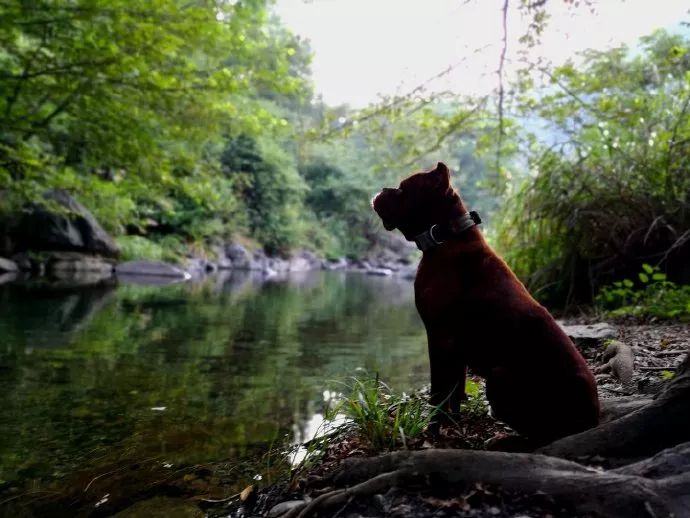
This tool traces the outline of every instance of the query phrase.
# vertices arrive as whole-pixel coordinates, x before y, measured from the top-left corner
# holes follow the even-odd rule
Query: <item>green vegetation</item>
[[[647,264],[643,264],[643,271],[639,273],[636,281],[629,279],[614,282],[612,285],[603,287],[595,299],[596,304],[611,316],[632,316],[645,318],[676,319],[686,321],[690,320],[690,285],[680,286],[667,280],[667,276],[659,271],[659,267],[653,267]]]
[[[409,440],[419,437],[438,414],[441,409],[429,405],[427,399],[416,394],[397,393],[377,377],[373,379],[362,379],[354,378],[348,389],[349,393],[330,408],[326,419],[335,422],[345,421],[339,425],[341,435],[344,431],[353,431],[364,440],[373,451],[392,450],[399,447],[406,448]],[[468,378],[465,389],[467,399],[463,405],[463,411],[473,414],[481,415],[487,412],[482,385]]]
[[[644,262],[659,266],[672,282],[687,282],[690,239],[690,42],[687,36],[658,32],[642,39],[639,47],[585,52],[576,60],[556,67],[526,62],[515,84],[508,83],[498,111],[494,96],[466,97],[433,89],[433,79],[404,95],[387,97],[363,110],[327,106],[314,97],[310,80],[310,45],[289,32],[273,14],[270,0],[247,0],[235,2],[164,0],[137,5],[121,0],[40,0],[31,3],[9,0],[0,4],[0,228],[6,229],[19,206],[39,200],[47,188],[70,190],[124,247],[124,256],[175,259],[187,249],[203,250],[232,239],[247,239],[280,256],[303,246],[329,257],[359,256],[386,245],[384,234],[368,203],[373,193],[412,171],[446,160],[468,205],[483,212],[489,236],[514,269],[540,299],[555,306],[590,301],[601,287],[634,275]],[[521,44],[533,46],[544,18],[536,7],[534,27]]]
[[[690,223],[690,59],[688,38],[659,32],[642,40],[640,48],[635,53],[624,47],[604,52],[587,51],[581,64],[568,63],[554,69],[536,70],[547,83],[537,89],[530,75],[525,73],[517,106],[525,117],[545,124],[546,138],[531,134],[525,136],[529,174],[504,206],[498,244],[516,271],[544,299],[553,303],[588,301],[600,286],[636,273],[644,262],[660,264],[676,277],[683,277],[687,264]]]
[[[367,380],[353,379],[350,394],[331,409],[330,414],[331,419],[341,415],[347,420],[345,427],[352,428],[363,438],[374,451],[392,450],[399,446],[406,447],[407,441],[420,435],[436,415],[438,409],[430,406],[424,397],[395,393],[377,377],[375,380]]]

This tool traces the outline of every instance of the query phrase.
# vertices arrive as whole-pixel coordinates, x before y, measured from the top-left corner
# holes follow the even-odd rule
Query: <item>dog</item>
[[[431,403],[451,416],[459,414],[461,401],[465,398],[466,368],[485,379],[487,398],[494,416],[537,445],[546,443],[597,426],[599,418],[599,403],[595,379],[582,356],[548,311],[535,300],[507,265],[488,245],[478,227],[480,220],[477,214],[468,212],[462,200],[450,183],[450,170],[440,161],[433,170],[414,174],[401,181],[398,188],[384,188],[371,202],[387,231],[399,229],[407,240],[414,241],[423,252],[414,284],[416,306],[427,332],[431,377]]]

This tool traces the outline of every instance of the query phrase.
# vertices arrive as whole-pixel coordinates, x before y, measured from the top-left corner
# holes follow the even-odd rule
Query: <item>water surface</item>
[[[163,286],[120,286],[74,287],[35,282],[0,285],[0,489],[39,487],[115,453],[123,458],[158,458],[173,466],[256,457],[283,440],[308,439],[324,408],[324,391],[343,391],[343,383],[353,376],[372,376],[376,373],[396,390],[410,390],[421,386],[428,378],[424,329],[414,308],[411,281],[351,274],[318,272],[285,280],[256,280],[242,272],[208,279],[204,283]]]

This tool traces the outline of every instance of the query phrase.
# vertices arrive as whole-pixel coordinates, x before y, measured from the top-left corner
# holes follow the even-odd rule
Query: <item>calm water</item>
[[[211,279],[201,284],[73,288],[34,284],[0,285],[0,489],[40,487],[116,453],[122,459],[159,458],[175,466],[229,459],[246,459],[259,456],[278,441],[308,439],[324,407],[324,391],[343,391],[343,383],[352,377],[378,374],[397,391],[420,387],[428,378],[424,330],[413,306],[412,282],[354,274],[316,273],[288,280],[262,282],[240,273]]]

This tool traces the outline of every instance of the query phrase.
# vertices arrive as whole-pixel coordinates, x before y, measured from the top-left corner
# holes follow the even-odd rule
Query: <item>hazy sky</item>
[[[460,66],[443,79],[435,82],[436,90],[449,89],[462,93],[484,93],[495,87],[502,38],[501,15],[502,0],[365,0],[278,0],[276,10],[288,27],[311,41],[314,54],[312,69],[317,92],[330,104],[348,103],[354,106],[361,106],[376,100],[379,93],[404,93],[453,64],[461,62]],[[562,62],[579,50],[590,48],[602,49],[622,43],[633,44],[640,37],[660,27],[676,28],[681,20],[690,20],[688,0],[598,0],[596,15],[585,8],[568,8],[562,0],[550,0],[549,7],[551,18],[541,46],[531,51],[531,56],[541,55],[557,63]],[[517,59],[518,39],[525,32],[527,23],[514,8],[509,14],[509,58]]]

